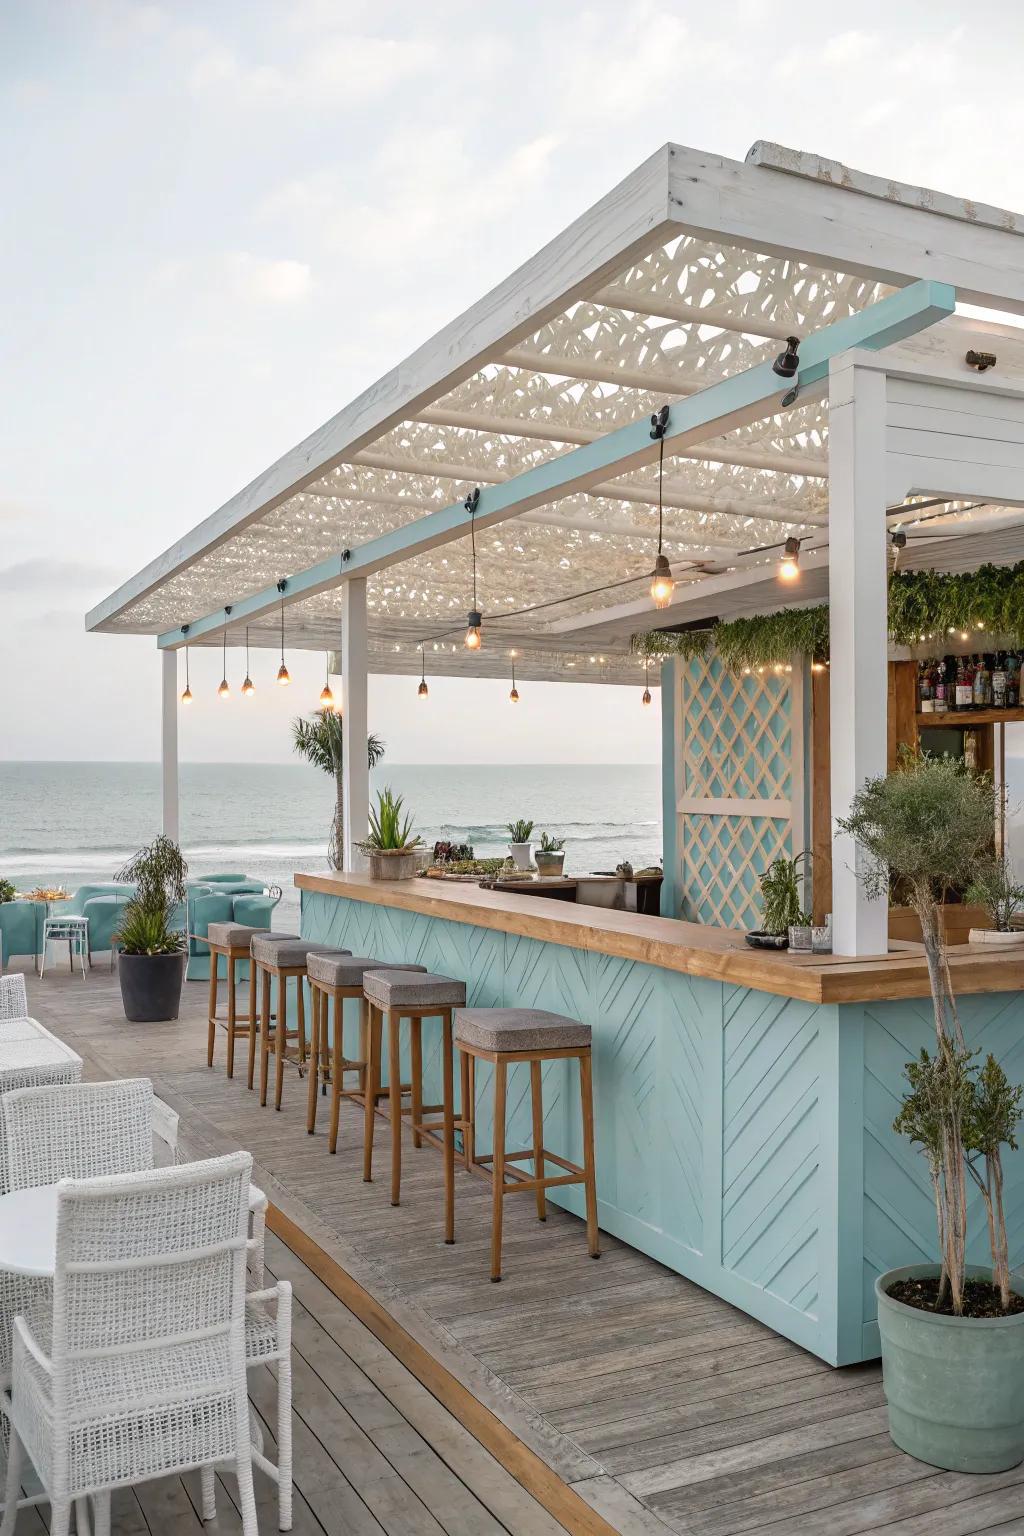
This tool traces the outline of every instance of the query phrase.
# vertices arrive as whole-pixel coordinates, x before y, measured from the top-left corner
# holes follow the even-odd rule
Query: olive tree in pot
[[[1024,1461],[1024,1286],[1010,1274],[1003,1200],[1002,1147],[1015,1149],[1022,1094],[991,1055],[984,1061],[965,1043],[937,904],[951,887],[965,888],[990,855],[996,800],[990,779],[967,772],[954,759],[904,755],[894,773],[865,783],[839,827],[853,836],[867,856],[862,878],[869,896],[886,898],[894,880],[906,889],[921,924],[934,1013],[935,1047],[907,1065],[908,1090],[893,1128],[917,1145],[927,1161],[937,1217],[939,1262],[910,1264],[877,1276],[875,1286],[891,1435],[899,1447],[928,1464],[963,1472],[999,1472]],[[966,1264],[971,1187],[987,1219],[991,1266]]]
[[[184,901],[188,867],[176,842],[162,835],[140,850],[117,875],[117,881],[135,885],[135,895],[126,903],[115,940],[119,946],[118,973],[125,1015],[132,1022],[151,1022],[177,1019],[186,960],[186,934],[172,927],[175,906]]]

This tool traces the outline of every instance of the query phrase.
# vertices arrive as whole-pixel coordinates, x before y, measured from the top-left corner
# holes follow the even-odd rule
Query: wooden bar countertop
[[[855,1002],[928,996],[929,984],[921,945],[900,942],[888,954],[852,959],[835,956],[801,956],[750,949],[741,932],[667,918],[540,899],[536,896],[483,889],[473,885],[417,878],[405,881],[373,882],[367,873],[297,873],[293,883],[302,890],[404,910],[640,962],[815,1003]],[[1024,988],[1024,947],[1000,953],[964,945],[950,948],[950,965],[957,994],[1014,991]]]

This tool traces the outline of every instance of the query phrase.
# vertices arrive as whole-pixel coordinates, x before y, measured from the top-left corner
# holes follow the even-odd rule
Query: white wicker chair
[[[258,1536],[246,1385],[245,1265],[251,1156],[238,1152],[227,1157],[138,1174],[63,1184],[60,1190],[52,1321],[16,1318],[12,1386],[2,1403],[11,1427],[5,1509],[0,1536],[13,1536],[24,1453],[29,1454],[51,1503],[51,1536],[68,1536],[72,1501],[90,1494],[96,1499],[97,1531],[110,1532],[110,1489],[204,1466],[230,1461],[237,1473],[243,1536]]]
[[[136,1079],[35,1087],[4,1095],[3,1114],[9,1186],[13,1190],[55,1183],[64,1178],[81,1179],[147,1171],[153,1167],[154,1094],[150,1080]]]
[[[27,990],[24,976],[20,973],[0,975],[0,1021],[24,1019],[28,1017]]]

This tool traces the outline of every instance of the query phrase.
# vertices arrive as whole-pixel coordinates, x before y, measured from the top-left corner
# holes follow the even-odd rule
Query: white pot
[[[533,846],[531,842],[519,843],[513,842],[508,845],[509,851],[517,869],[523,872],[529,872],[532,867],[532,852]]]
[[[1024,929],[1005,931],[971,928],[969,932],[969,943],[993,947],[1016,947],[1024,945]]]

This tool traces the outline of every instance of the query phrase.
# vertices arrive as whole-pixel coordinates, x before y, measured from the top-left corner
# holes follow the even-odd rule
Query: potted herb
[[[394,795],[389,786],[378,793],[376,810],[371,809],[369,814],[370,828],[368,836],[359,846],[368,854],[371,878],[377,880],[396,880],[412,878],[419,872],[422,860],[421,855],[422,839],[414,834],[411,817],[403,812],[404,801],[402,795]]]
[[[0,903],[5,903],[14,901],[16,894],[16,889],[13,883],[6,879],[0,878]]]
[[[809,950],[811,946],[810,917],[803,911],[801,867],[806,863],[806,854],[800,853],[793,858],[777,857],[760,878],[762,901],[762,927],[746,935],[752,946],[781,949],[789,946],[795,949]]]
[[[120,947],[118,974],[126,1019],[135,1022],[151,1022],[177,1019],[186,960],[186,933],[175,925],[176,910],[184,900],[188,867],[176,842],[162,835],[140,850],[116,876],[118,882],[134,884],[136,894],[126,903],[114,940]]]
[[[1013,917],[1024,905],[1024,887],[1016,882],[1010,860],[1004,856],[992,858],[981,865],[966,893],[966,901],[985,908],[992,927],[969,929],[969,942],[1004,947],[1024,944],[1024,928],[1011,927]]]
[[[542,877],[557,877],[562,875],[564,862],[564,838],[551,838],[547,832],[542,834],[540,847],[534,856],[538,874]]]
[[[899,879],[921,924],[934,1015],[935,1047],[907,1065],[908,1090],[893,1127],[919,1147],[927,1162],[938,1224],[937,1262],[904,1266],[877,1276],[875,1286],[890,1431],[897,1446],[924,1462],[951,1470],[984,1473],[1006,1470],[1024,1460],[1024,1285],[1010,1275],[1003,1203],[1002,1147],[1015,1149],[1022,1094],[991,1055],[981,1065],[978,1052],[967,1048],[959,1019],[938,906],[944,891],[969,885],[990,860],[996,800],[990,778],[969,773],[955,759],[903,755],[895,773],[866,782],[838,827],[853,836],[868,857],[861,877],[869,896],[886,898],[892,879]],[[991,1266],[967,1265],[969,1185],[977,1187],[986,1216]]]
[[[532,866],[532,847],[531,838],[534,825],[533,821],[521,819],[507,824],[509,839],[509,851],[518,871],[529,872]]]

